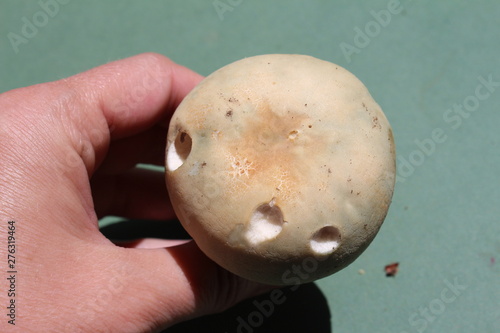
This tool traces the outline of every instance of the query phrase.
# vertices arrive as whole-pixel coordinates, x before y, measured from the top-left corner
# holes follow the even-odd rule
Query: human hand
[[[133,218],[166,219],[175,217],[165,186],[163,173],[135,168],[138,163],[163,164],[167,125],[171,115],[184,96],[201,80],[201,76],[157,54],[145,54],[110,63],[66,79],[10,91],[0,95],[0,253],[2,272],[6,272],[8,221],[15,221],[15,299],[16,311],[15,326],[7,323],[8,318],[3,315],[0,331],[75,332],[143,332],[158,331],[177,322],[210,313],[221,311],[243,299],[267,291],[268,287],[242,279],[222,269],[204,255],[193,242],[171,247],[151,249],[119,247],[104,237],[98,230],[98,217],[110,214]],[[10,283],[3,277],[0,283],[2,312],[11,300],[5,298]],[[148,247],[144,241],[140,247]]]

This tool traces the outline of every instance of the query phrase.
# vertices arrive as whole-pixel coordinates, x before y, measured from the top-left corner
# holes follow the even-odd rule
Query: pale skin
[[[4,310],[10,300],[7,296],[8,282],[4,277],[6,270],[8,221],[15,221],[16,259],[16,326],[7,323],[6,311],[1,312],[0,331],[39,332],[155,332],[190,318],[221,311],[244,299],[268,291],[269,287],[242,279],[222,269],[204,255],[193,242],[182,244],[151,239],[135,242],[128,247],[118,246],[103,236],[98,229],[98,218],[107,215],[164,220],[173,219],[175,215],[169,201],[163,173],[136,169],[137,162],[164,166],[166,128],[173,111],[187,93],[201,80],[201,76],[158,54],[144,54],[110,63],[66,79],[13,90],[0,95],[0,256],[1,260],[0,305]]]

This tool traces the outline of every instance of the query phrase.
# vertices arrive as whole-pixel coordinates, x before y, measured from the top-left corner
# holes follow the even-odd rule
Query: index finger
[[[203,77],[159,54],[151,53],[146,53],[129,58],[109,63],[68,78],[70,82],[75,84],[79,90],[90,95],[92,105],[100,105],[100,110],[108,123],[113,139],[134,134],[151,126],[163,117],[169,117],[184,97]]]

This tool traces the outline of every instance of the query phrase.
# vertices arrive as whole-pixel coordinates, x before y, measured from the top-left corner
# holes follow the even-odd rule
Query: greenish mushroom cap
[[[301,283],[325,277],[347,266],[370,244],[381,226],[390,205],[395,179],[395,150],[391,127],[380,107],[373,99],[364,85],[352,74],[340,66],[308,56],[275,54],[246,58],[223,67],[207,77],[182,101],[171,120],[167,139],[166,178],[169,194],[180,221],[206,255],[226,269],[245,278],[274,285],[296,284],[298,278],[293,278],[293,267],[308,267],[300,277]]]

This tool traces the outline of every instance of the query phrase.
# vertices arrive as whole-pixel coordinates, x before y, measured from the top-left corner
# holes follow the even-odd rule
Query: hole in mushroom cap
[[[192,140],[190,136],[185,132],[179,132],[175,140],[168,149],[166,161],[167,167],[169,171],[174,171],[180,167],[185,161],[188,157],[191,151],[192,145]]]
[[[313,251],[317,254],[324,255],[329,254],[336,250],[340,244],[341,237],[340,232],[336,227],[330,226],[326,226],[317,231],[312,237],[310,241],[310,246]]]
[[[269,203],[263,204],[255,209],[250,219],[247,231],[246,230],[245,236],[250,244],[255,245],[275,237],[281,232],[284,221],[283,219],[283,215],[280,208],[275,205],[275,199],[273,198]]]

